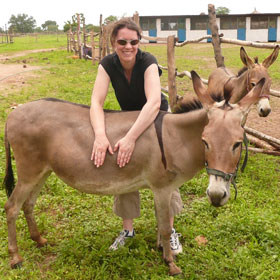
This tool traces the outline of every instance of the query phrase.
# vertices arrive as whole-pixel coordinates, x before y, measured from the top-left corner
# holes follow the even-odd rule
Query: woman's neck
[[[132,71],[134,67],[136,60],[135,58],[135,60],[127,62],[120,61],[121,64],[125,72],[129,72],[128,73]]]

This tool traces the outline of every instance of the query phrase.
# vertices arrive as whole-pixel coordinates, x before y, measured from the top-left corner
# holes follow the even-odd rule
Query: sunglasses
[[[118,41],[117,39],[117,43],[120,45],[124,46],[128,43],[129,43],[133,46],[138,44],[139,42],[139,40],[138,39],[128,40],[123,39],[119,39]]]

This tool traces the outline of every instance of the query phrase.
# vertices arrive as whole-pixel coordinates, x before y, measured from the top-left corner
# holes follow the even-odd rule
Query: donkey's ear
[[[207,91],[207,88],[203,83],[199,76],[195,71],[191,71],[191,74],[193,85],[194,90],[203,106],[205,106],[207,107],[213,104],[214,102],[214,101],[210,96]]]
[[[246,67],[250,69],[251,68],[253,68],[255,64],[254,63],[251,59],[247,54],[244,48],[242,46],[240,49],[240,56],[241,60]]]
[[[241,108],[243,112],[248,112],[248,111],[250,108],[250,106],[258,101],[262,93],[263,87],[265,82],[265,78],[262,78],[251,90],[248,94],[243,97],[238,103],[238,104]]]
[[[274,50],[270,56],[265,59],[262,63],[262,65],[266,68],[267,68],[274,63],[278,56],[279,52],[279,45],[277,45],[274,49]]]
[[[231,100],[232,94],[232,90],[228,89],[230,88],[224,87],[224,99],[227,101],[225,102],[229,102]]]

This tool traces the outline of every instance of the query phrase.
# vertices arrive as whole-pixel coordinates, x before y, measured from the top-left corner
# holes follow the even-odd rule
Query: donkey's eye
[[[236,142],[233,146],[233,151],[237,149],[237,148],[241,146],[242,142]]]
[[[209,149],[209,146],[207,142],[203,139],[202,140],[202,141],[207,149]]]
[[[253,82],[252,82],[250,83],[252,88],[253,87],[257,84]]]

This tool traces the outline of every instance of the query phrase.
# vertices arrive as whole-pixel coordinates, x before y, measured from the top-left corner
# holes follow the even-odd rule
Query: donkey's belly
[[[101,184],[97,179],[95,182],[77,182],[71,186],[79,190],[79,191],[93,194],[104,195],[117,195],[136,191],[142,188],[148,187],[148,183],[143,180],[143,178],[136,178],[132,180],[121,180],[113,182],[108,181],[108,182],[103,181]],[[69,185],[71,184],[70,182]]]
[[[112,156],[107,153],[104,164],[100,167],[98,169],[90,159],[90,152],[73,154],[73,150],[67,154],[60,151],[56,155],[55,159],[51,160],[51,168],[66,184],[83,192],[95,194],[113,195],[131,192],[144,187],[148,187],[149,183],[147,179],[147,171],[142,161],[138,162],[137,157],[131,159],[131,160],[125,167],[121,168],[117,165],[117,153]]]

